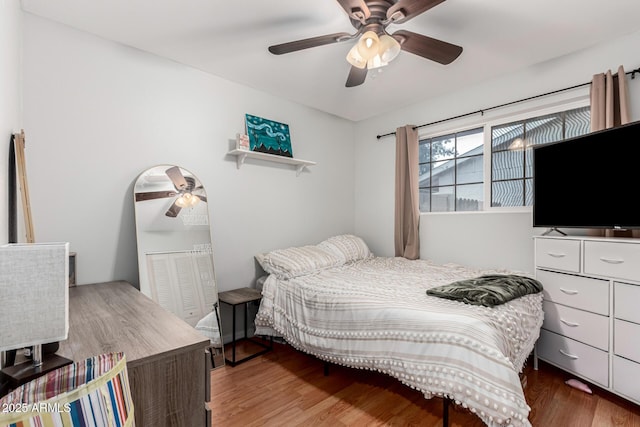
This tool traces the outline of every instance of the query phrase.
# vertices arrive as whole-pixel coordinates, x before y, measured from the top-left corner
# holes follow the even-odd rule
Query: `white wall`
[[[623,65],[627,71],[638,68],[640,60],[637,55],[637,47],[640,42],[640,32],[529,68],[473,87],[453,88],[449,94],[396,112],[358,123],[356,127],[356,232],[366,240],[377,255],[393,256],[394,175],[395,140],[393,136],[377,140],[376,135],[392,132],[398,127],[408,124],[419,125],[475,111],[516,100],[588,82],[594,74]],[[420,227],[421,243],[421,257],[445,262],[456,262],[485,268],[512,268],[525,271],[533,271],[533,245],[531,236],[541,231],[532,229],[529,212],[503,213],[470,213],[422,214]],[[587,87],[523,104],[486,113],[484,117],[474,116],[434,127],[421,129],[421,133],[442,131],[449,127],[462,127],[528,109],[533,109],[568,100],[583,98],[589,94]],[[631,107],[633,120],[640,120],[640,78],[628,79],[632,103]]]
[[[491,213],[487,212],[461,212],[454,215],[441,213],[422,215],[420,224],[421,258],[427,258],[440,263],[455,262],[481,268],[508,268],[518,271],[532,272],[533,258],[532,218],[530,212]]]
[[[354,174],[353,123],[230,82],[168,60],[108,41],[29,14],[24,14],[24,121],[27,138],[27,162],[36,241],[70,241],[71,250],[77,252],[77,281],[83,284],[122,279],[137,283],[137,263],[133,203],[133,185],[139,173],[156,164],[176,164],[193,172],[205,186],[208,195],[217,281],[222,291],[251,285],[256,273],[253,254],[275,248],[317,242],[331,235],[354,230]],[[289,166],[248,160],[238,171],[235,158],[226,155],[238,132],[243,131],[245,112],[290,124],[294,156],[318,163],[296,177],[295,169]]]
[[[204,183],[211,200],[212,234],[218,281],[222,290],[248,285],[255,276],[254,253],[274,248],[318,241],[331,234],[351,231],[363,236],[377,255],[393,255],[393,201],[394,137],[378,140],[374,137],[408,123],[421,124],[589,81],[593,74],[623,64],[628,71],[639,66],[635,54],[640,32],[472,87],[454,88],[445,96],[356,124],[199,72],[188,67],[26,14],[24,20],[24,123],[27,134],[27,161],[37,241],[66,240],[78,254],[78,279],[81,284],[122,278],[137,283],[132,187],[138,173],[156,163],[178,164],[194,172]],[[531,235],[538,232],[527,225],[529,213],[495,213],[422,215],[422,257],[486,267],[532,268]],[[319,163],[297,178],[290,167],[256,162],[236,170],[235,159],[225,155],[237,132],[243,130],[244,113],[252,113],[291,124],[295,156]],[[588,89],[583,89],[488,113],[489,118],[585,96]],[[6,56],[19,56],[17,34],[3,25],[2,31],[15,39],[2,45],[3,68],[7,68]],[[634,120],[640,117],[640,79],[629,80]],[[477,116],[440,126],[463,126],[483,120]],[[5,86],[20,75],[13,71],[15,77],[1,80]],[[9,28],[20,20],[10,20]]]
[[[0,170],[0,199],[4,208],[0,210],[0,243],[8,243],[8,217],[7,202],[8,198],[7,183],[7,171],[9,144],[12,133],[19,132],[22,124],[21,103],[21,36],[22,14],[19,0],[0,0],[0,131]]]

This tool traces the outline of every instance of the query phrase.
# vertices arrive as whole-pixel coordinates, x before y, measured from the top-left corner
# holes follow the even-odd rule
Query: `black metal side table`
[[[218,294],[218,298],[221,303],[228,305],[232,307],[232,340],[231,344],[232,348],[232,358],[228,359],[225,355],[225,361],[232,366],[251,359],[272,350],[272,340],[269,346],[248,336],[247,326],[248,324],[248,304],[254,302],[259,302],[262,297],[260,292],[252,288],[242,288],[223,292]],[[236,343],[243,340],[249,341],[263,348],[261,350],[236,361]],[[244,305],[244,337],[236,340],[236,307],[240,305]]]

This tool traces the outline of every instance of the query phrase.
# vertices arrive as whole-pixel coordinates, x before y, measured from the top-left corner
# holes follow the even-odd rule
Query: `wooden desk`
[[[126,357],[131,391],[133,396],[136,425],[141,427],[186,426],[199,426],[210,425],[210,415],[206,403],[209,399],[209,359],[205,353],[210,341],[189,325],[151,300],[127,282],[120,281],[98,284],[77,286],[69,289],[70,303],[70,325],[68,339],[60,344],[58,354],[76,361],[102,353],[122,351]]]

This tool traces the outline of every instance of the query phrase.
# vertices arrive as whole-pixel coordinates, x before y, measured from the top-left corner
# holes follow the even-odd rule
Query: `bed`
[[[256,318],[256,334],[282,337],[292,346],[325,361],[351,367],[382,372],[423,393],[426,398],[441,397],[456,403],[476,414],[488,426],[530,426],[528,415],[530,409],[525,400],[519,374],[538,337],[543,318],[541,292],[523,296],[493,307],[474,305],[427,295],[428,289],[489,273],[505,273],[474,269],[452,264],[441,265],[425,260],[412,261],[402,258],[375,257],[361,238],[351,235],[333,236],[319,244],[277,250],[255,256],[268,274],[263,286],[263,296]]]

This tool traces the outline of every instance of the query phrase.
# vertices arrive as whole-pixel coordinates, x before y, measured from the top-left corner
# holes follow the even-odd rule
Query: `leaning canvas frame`
[[[246,126],[250,144],[250,150],[253,151],[288,157],[293,157],[291,143],[290,131],[288,125],[271,120],[248,114],[246,114]]]
[[[33,243],[35,241],[28,185],[26,172],[25,149],[25,133],[23,129],[20,133],[12,134],[11,138],[9,156],[9,243],[14,243],[18,242],[18,216],[17,193],[19,188],[21,196],[22,206],[21,206],[24,217],[24,229],[26,236],[26,243]]]

